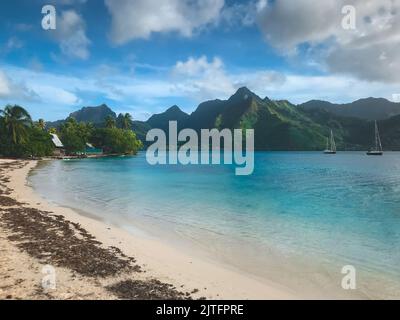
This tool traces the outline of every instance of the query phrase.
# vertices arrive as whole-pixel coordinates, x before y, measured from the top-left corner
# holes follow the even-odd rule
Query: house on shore
[[[103,155],[103,150],[99,148],[94,147],[92,144],[88,143],[86,143],[85,152],[86,155]]]
[[[51,133],[52,141],[55,147],[55,149],[53,153],[54,156],[64,156],[65,154],[65,150],[64,146],[59,138],[56,134]]]

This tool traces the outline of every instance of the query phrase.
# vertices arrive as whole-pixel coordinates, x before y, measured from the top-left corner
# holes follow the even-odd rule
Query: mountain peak
[[[145,122],[153,128],[157,128],[165,130],[167,130],[169,121],[176,121],[178,122],[178,126],[182,126],[186,121],[188,119],[189,115],[184,112],[183,112],[176,104],[168,109],[164,112],[159,114],[154,114]]]
[[[165,112],[184,112],[176,105],[171,106],[173,107],[168,108]]]
[[[248,95],[253,95],[255,94],[246,87],[244,86],[242,87],[241,87],[236,91],[235,95],[242,95],[242,96],[247,94]]]
[[[84,107],[77,111],[70,114],[70,117],[74,118],[79,122],[83,122],[102,123],[107,116],[111,116],[115,119],[117,115],[105,104],[100,104],[102,105],[89,107]]]
[[[233,100],[233,99],[237,100],[238,99],[243,100],[247,100],[253,98],[257,98],[255,99],[261,100],[261,98],[259,97],[253,92],[246,87],[240,87],[233,96],[231,96],[229,100]]]

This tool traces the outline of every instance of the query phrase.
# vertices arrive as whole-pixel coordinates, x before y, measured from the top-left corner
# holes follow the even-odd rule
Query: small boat
[[[324,149],[324,154],[336,154],[336,146],[334,138],[333,132],[331,129],[330,138],[327,138],[327,145],[325,151]]]
[[[377,121],[375,121],[375,148],[374,148],[367,152],[367,155],[376,156],[382,156],[383,154],[383,150],[380,137]]]

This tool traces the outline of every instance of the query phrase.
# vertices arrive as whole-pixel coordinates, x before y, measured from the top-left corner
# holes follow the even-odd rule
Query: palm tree
[[[128,130],[132,129],[132,126],[133,122],[131,114],[127,113],[123,116],[122,121],[122,128]]]
[[[105,119],[105,127],[108,128],[114,128],[116,127],[116,123],[115,119],[111,116],[107,116]]]
[[[31,117],[27,111],[23,108],[19,106],[15,105],[16,106],[7,105],[4,110],[0,110],[0,116],[2,117],[4,126],[6,130],[11,137],[13,143],[17,144],[25,141],[27,137],[27,129],[32,125],[32,121]]]
[[[37,123],[37,126],[43,130],[46,128],[46,124],[44,120],[45,119],[39,119]]]

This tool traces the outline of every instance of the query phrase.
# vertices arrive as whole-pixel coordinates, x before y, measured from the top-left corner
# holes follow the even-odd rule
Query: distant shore
[[[1,231],[0,244],[1,255],[0,276],[2,284],[0,288],[0,299],[188,299],[298,299],[291,290],[272,283],[265,282],[224,266],[209,261],[205,261],[196,256],[190,256],[155,239],[137,236],[105,223],[79,214],[71,209],[48,204],[27,185],[27,175],[37,165],[38,161],[2,160],[0,162],[0,227]],[[44,289],[41,284],[44,276],[43,268],[46,264],[55,268],[56,276],[56,289]]]

